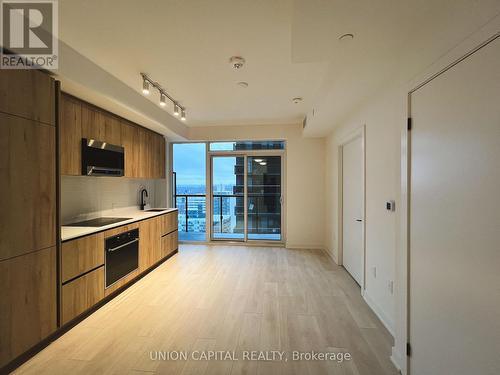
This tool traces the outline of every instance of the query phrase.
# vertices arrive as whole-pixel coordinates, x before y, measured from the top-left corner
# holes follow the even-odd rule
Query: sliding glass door
[[[215,240],[226,240],[241,241],[245,240],[245,156],[212,156],[212,214],[211,237]]]
[[[247,156],[247,240],[274,241],[281,241],[281,213],[282,209],[281,174],[281,156]]]
[[[282,162],[281,155],[258,155],[243,154],[239,155],[211,155],[211,177],[212,181],[211,204],[211,240],[250,241],[282,241]]]

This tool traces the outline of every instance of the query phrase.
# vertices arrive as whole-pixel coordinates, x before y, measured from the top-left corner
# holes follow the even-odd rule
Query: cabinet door
[[[63,283],[82,274],[99,266],[104,265],[104,235],[102,232],[97,234],[86,236],[78,239],[72,240],[62,243],[61,258],[62,256],[61,267],[62,281]]]
[[[57,321],[56,274],[56,247],[45,249],[0,262],[0,368],[10,361],[35,345],[56,330]]]
[[[89,105],[85,103],[82,103],[82,113],[81,120],[82,134],[82,138],[93,139],[100,141],[103,141],[105,137],[105,120],[104,113]]]
[[[55,127],[28,120],[15,116],[0,113],[0,205],[1,209],[0,224],[0,260],[56,245],[56,230],[55,226],[56,218],[56,193],[55,186],[56,182],[55,165]]]
[[[140,177],[139,172],[139,162],[140,160],[139,155],[140,151],[139,136],[139,128],[127,122],[123,121],[121,123],[121,133],[122,143],[125,150],[125,177],[131,177],[133,178]]]
[[[62,325],[70,321],[96,304],[104,297],[104,267],[101,267],[62,286],[62,295],[61,313]]]
[[[178,211],[176,210],[174,211],[161,216],[161,234],[162,236],[174,231],[178,230]]]
[[[164,137],[158,134],[154,134],[154,146],[155,144],[154,151],[153,159],[154,171],[154,178],[159,179],[165,178],[165,142]]]
[[[169,255],[173,252],[178,249],[178,232],[176,231],[162,237],[161,242],[162,258],[165,257]]]
[[[62,175],[81,175],[81,141],[82,137],[81,120],[81,115],[82,107],[80,102],[67,95],[63,94],[61,95],[60,112],[60,125],[59,129],[60,139],[60,167]]]
[[[6,70],[0,69],[0,112],[8,113],[48,124],[55,125],[55,109],[54,102],[55,92],[53,80],[49,75],[43,72],[35,70]]]
[[[138,173],[139,177],[144,178],[151,178],[152,174],[151,157],[152,153],[151,148],[151,132],[143,128],[139,128],[139,156]]]
[[[162,257],[160,239],[160,222],[158,217],[142,221],[139,224],[140,231],[139,252],[139,268],[140,272],[146,270],[159,261]]]
[[[111,144],[116,145],[122,145],[121,124],[120,120],[116,117],[110,114],[106,113],[104,116],[104,123],[105,129],[104,141]]]

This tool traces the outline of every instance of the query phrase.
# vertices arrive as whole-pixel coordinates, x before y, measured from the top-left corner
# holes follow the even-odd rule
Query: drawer
[[[175,211],[171,212],[161,216],[162,223],[161,230],[161,235],[164,235],[174,231],[178,229],[178,211]]]
[[[63,324],[67,323],[93,306],[101,300],[104,296],[104,266],[101,267],[78,278],[62,286],[61,320]]]
[[[78,239],[69,241],[62,243],[62,281],[63,283],[84,273],[104,264],[104,237],[103,233],[99,233],[92,235],[86,236]]]
[[[173,252],[178,249],[178,231],[175,231],[171,233],[166,235],[161,238],[161,242],[162,258],[167,256]]]

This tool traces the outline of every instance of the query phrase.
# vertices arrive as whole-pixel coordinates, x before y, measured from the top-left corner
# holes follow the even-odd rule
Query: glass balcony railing
[[[206,241],[206,195],[186,194],[177,194],[175,198],[176,207],[179,209],[178,219],[179,240],[186,241]]]

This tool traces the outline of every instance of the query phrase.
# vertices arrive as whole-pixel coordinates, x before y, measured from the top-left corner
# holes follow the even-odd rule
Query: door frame
[[[206,200],[207,204],[207,239],[208,243],[222,243],[261,246],[284,246],[286,242],[285,233],[286,201],[286,189],[284,188],[286,179],[285,173],[286,153],[286,145],[284,150],[253,150],[231,151],[209,151],[209,144],[218,141],[208,141],[207,146],[207,196]],[[281,195],[282,199],[281,206],[281,238],[279,241],[265,240],[248,240],[247,235],[248,228],[247,207],[247,156],[281,156]],[[213,187],[212,176],[213,170],[212,165],[212,158],[215,156],[238,157],[244,157],[244,240],[214,239],[212,235],[212,191]],[[208,206],[210,206],[210,212],[208,212]]]
[[[338,145],[338,167],[339,171],[338,186],[338,238],[337,242],[338,254],[338,264],[343,266],[343,147],[348,143],[358,138],[361,138],[362,146],[362,216],[362,244],[363,248],[362,273],[361,271],[362,278],[360,287],[361,291],[361,295],[364,295],[366,287],[366,125],[364,124],[354,131],[343,137]]]
[[[243,243],[247,242],[247,164],[247,155],[241,152],[235,152],[231,153],[225,152],[209,152],[207,158],[208,156],[209,177],[207,181],[207,192],[209,192],[210,207],[210,211],[207,210],[206,215],[206,222],[208,227],[207,234],[208,240],[211,242],[226,242]],[[214,238],[213,227],[213,215],[212,211],[213,195],[213,159],[216,157],[244,157],[244,194],[244,201],[244,226],[243,239],[234,239]],[[222,222],[221,227],[222,229]]]
[[[232,245],[253,246],[284,247],[286,243],[287,205],[287,143],[286,139],[273,138],[237,139],[198,140],[172,141],[166,141],[168,159],[167,163],[167,205],[174,206],[173,195],[174,190],[172,177],[173,167],[173,148],[175,144],[205,144],[206,188],[205,198],[206,206],[206,233],[204,241],[178,241],[187,244],[221,244],[221,242]],[[243,153],[249,156],[256,155],[261,156],[281,156],[281,194],[282,198],[281,211],[281,241],[261,241],[257,240],[243,241],[217,240],[211,240],[211,228],[212,222],[211,209],[212,180],[211,159],[211,155],[232,156]],[[285,149],[261,150],[227,151],[210,151],[210,143],[222,142],[247,141],[281,141],[285,143]],[[245,182],[247,177],[245,173]],[[247,227],[245,223],[245,231]]]

